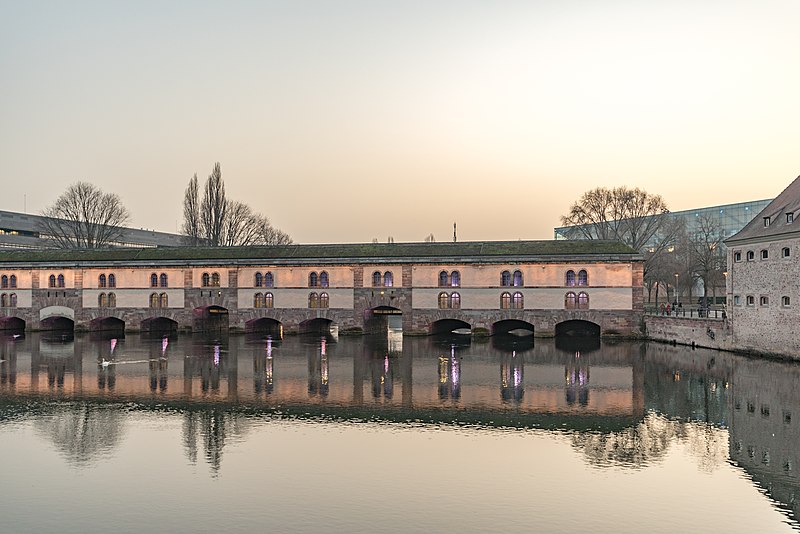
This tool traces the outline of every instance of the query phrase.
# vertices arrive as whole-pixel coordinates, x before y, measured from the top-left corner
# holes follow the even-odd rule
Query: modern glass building
[[[772,199],[745,202],[670,212],[669,217],[682,219],[686,222],[687,232],[690,236],[695,231],[698,221],[704,218],[710,218],[717,221],[721,229],[723,238],[729,237],[737,233],[770,203]],[[554,228],[554,236],[557,240],[582,238],[580,232],[576,232],[574,227],[567,226]]]

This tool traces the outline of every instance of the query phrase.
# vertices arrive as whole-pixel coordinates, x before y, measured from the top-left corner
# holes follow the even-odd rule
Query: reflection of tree
[[[633,427],[618,432],[604,433],[577,433],[572,436],[572,446],[582,450],[592,464],[601,467],[622,466],[634,468],[646,467],[649,463],[663,459],[672,441],[686,442],[690,452],[698,463],[698,468],[709,473],[726,461],[728,435],[726,430],[700,423],[672,421],[651,411],[645,418]]]
[[[248,426],[243,418],[236,414],[212,408],[198,412],[187,412],[184,417],[183,432],[183,439],[188,459],[193,463],[197,462],[198,448],[198,440],[202,443],[204,457],[211,467],[215,475],[220,471],[223,448],[229,439],[237,440],[243,436]]]
[[[117,408],[77,404],[72,406],[60,407],[49,416],[36,419],[34,426],[43,435],[51,439],[63,456],[72,464],[83,465],[90,463],[114,448],[122,440],[125,414],[121,414]]]

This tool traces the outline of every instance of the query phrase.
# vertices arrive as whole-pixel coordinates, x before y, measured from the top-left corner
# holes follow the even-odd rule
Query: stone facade
[[[434,324],[443,321],[489,335],[519,326],[540,336],[554,336],[558,325],[566,321],[581,321],[596,324],[605,335],[637,336],[643,304],[642,261],[634,251],[619,253],[619,245],[567,245],[573,253],[561,255],[549,254],[538,256],[530,251],[551,245],[534,242],[510,243],[430,245],[449,254],[440,258],[397,254],[397,249],[384,247],[393,257],[369,256],[361,258],[303,257],[314,246],[297,246],[290,259],[267,257],[251,259],[233,257],[227,260],[180,259],[185,250],[152,253],[166,256],[161,263],[132,256],[129,260],[107,259],[100,253],[88,260],[77,254],[71,261],[22,260],[16,254],[11,262],[0,255],[0,275],[14,281],[13,287],[0,288],[7,305],[0,308],[0,329],[24,327],[30,330],[49,329],[55,315],[72,322],[76,330],[93,330],[111,327],[134,331],[147,329],[156,323],[186,330],[229,328],[238,332],[279,325],[285,333],[301,332],[334,325],[342,332],[364,332],[383,327],[389,315],[401,315],[404,333],[425,334],[440,330]],[[581,309],[567,309],[566,294],[583,294]],[[502,244],[503,255],[487,255],[480,252]],[[503,294],[520,297],[511,308]],[[451,251],[471,248],[479,251],[461,255]],[[349,245],[348,256],[360,252],[358,245]],[[590,254],[574,253],[582,247],[593,250]],[[278,249],[259,250],[265,257]],[[605,246],[615,252],[597,253]],[[443,307],[442,294],[449,299]]]

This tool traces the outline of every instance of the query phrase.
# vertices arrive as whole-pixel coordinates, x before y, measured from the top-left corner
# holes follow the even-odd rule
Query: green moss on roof
[[[267,260],[306,260],[323,259],[328,260],[349,259],[358,260],[379,259],[437,259],[556,256],[567,255],[639,255],[636,251],[623,243],[615,241],[581,240],[552,240],[548,241],[499,241],[444,243],[398,243],[289,245],[249,247],[170,247],[135,249],[131,248],[76,250],[18,250],[0,251],[0,263],[123,262]]]

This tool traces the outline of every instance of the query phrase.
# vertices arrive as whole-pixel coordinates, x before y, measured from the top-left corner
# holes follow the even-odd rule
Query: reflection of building
[[[456,354],[455,345],[451,346],[449,355],[441,355],[438,360],[438,383],[439,399],[445,399],[449,398],[458,399],[461,397],[461,364],[460,359]]]
[[[747,471],[760,486],[796,520],[800,520],[800,447],[800,399],[797,394],[797,385],[800,381],[800,367],[775,362],[741,359],[737,364],[730,429],[730,458]]]
[[[504,400],[513,400],[518,401],[522,400],[524,393],[524,358],[522,354],[517,354],[515,350],[508,354],[504,354],[501,360],[501,398]]]
[[[738,233],[725,242],[728,248],[727,307],[733,334],[734,346],[738,349],[796,355],[800,352],[800,339],[794,330],[800,319],[800,295],[797,282],[800,276],[800,176]]]

